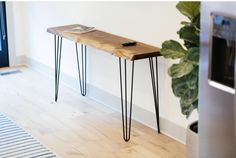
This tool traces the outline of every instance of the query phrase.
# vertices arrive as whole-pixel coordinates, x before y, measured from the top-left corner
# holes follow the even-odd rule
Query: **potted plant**
[[[180,99],[181,112],[188,118],[193,110],[198,108],[198,82],[199,60],[199,49],[200,19],[200,2],[179,2],[176,6],[180,13],[187,17],[188,21],[182,21],[181,24],[183,25],[177,33],[180,36],[178,37],[184,41],[183,46],[178,42],[174,40],[168,40],[163,42],[161,50],[161,54],[166,58],[175,59],[179,59],[177,63],[170,66],[168,70],[168,73],[172,79],[172,88],[174,95]],[[197,134],[198,130],[197,126],[197,122],[192,123],[194,124],[189,125],[187,132],[186,147],[186,157],[191,158],[197,157]]]

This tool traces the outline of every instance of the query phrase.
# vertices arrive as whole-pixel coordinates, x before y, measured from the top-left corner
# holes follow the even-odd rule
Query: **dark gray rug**
[[[14,122],[4,115],[0,113],[0,158],[54,158],[57,156],[56,155],[46,148],[38,141],[25,131],[14,123]]]
[[[0,71],[0,75],[3,76],[14,74],[22,73],[20,70],[16,69],[17,70],[14,69],[12,70],[4,70]]]

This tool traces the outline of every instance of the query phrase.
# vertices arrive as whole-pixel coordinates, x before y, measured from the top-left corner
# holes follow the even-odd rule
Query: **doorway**
[[[5,2],[0,2],[0,67],[8,67],[9,65],[8,47],[7,38],[7,34],[6,17],[6,11]]]

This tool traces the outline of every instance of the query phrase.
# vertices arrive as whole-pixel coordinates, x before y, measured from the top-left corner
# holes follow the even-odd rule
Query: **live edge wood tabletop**
[[[110,53],[115,56],[128,59],[132,61],[132,60],[136,60],[146,58],[158,56],[161,56],[160,52],[160,48],[145,44],[141,42],[136,41],[137,43],[136,45],[132,46],[125,47],[121,44],[130,41],[135,41],[130,39],[119,36],[109,33],[98,30],[96,30],[89,32],[81,34],[71,33],[64,31],[81,25],[77,24],[73,24],[75,25],[70,25],[55,27],[48,28],[47,31],[48,32],[61,37],[71,40],[75,42],[84,44]]]

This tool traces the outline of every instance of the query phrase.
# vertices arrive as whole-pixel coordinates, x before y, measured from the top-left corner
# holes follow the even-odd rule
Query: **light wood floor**
[[[184,157],[184,145],[183,145],[168,137],[162,134],[158,134],[153,130],[137,122],[133,121],[132,130],[132,136],[130,142],[124,142],[122,138],[122,131],[120,118],[120,114],[85,97],[81,97],[78,93],[61,84],[58,103],[53,102],[54,94],[54,81],[42,75],[27,68],[21,67],[22,73],[15,74],[4,76],[0,76],[0,112],[6,114],[35,137],[61,157],[64,158],[146,158],[180,158]]]

